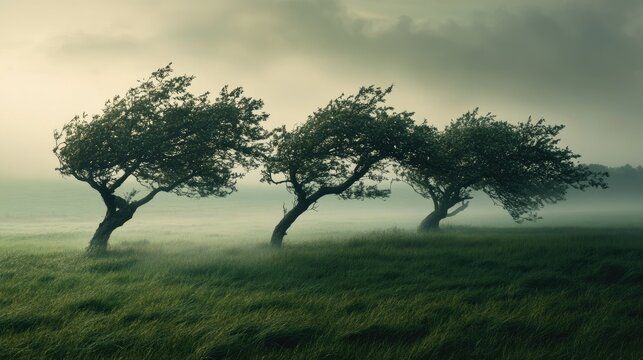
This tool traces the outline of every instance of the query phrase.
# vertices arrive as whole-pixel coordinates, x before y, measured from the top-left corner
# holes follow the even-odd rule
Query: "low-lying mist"
[[[163,193],[153,202],[138,211],[134,219],[115,232],[116,241],[125,231],[128,238],[181,240],[186,239],[212,241],[267,241],[274,226],[283,214],[283,206],[291,207],[293,197],[282,188],[252,183],[241,183],[237,192],[226,198],[190,199]],[[0,181],[0,234],[40,234],[79,233],[84,243],[104,215],[104,206],[95,192],[86,185],[65,179],[46,181]],[[628,189],[614,187],[607,190],[572,191],[566,201],[546,207],[540,213],[542,219],[536,222],[516,224],[502,208],[495,206],[485,194],[477,193],[466,210],[454,217],[446,219],[444,226],[525,227],[543,226],[586,227],[626,227],[639,226],[643,213],[643,196],[639,193],[630,193]],[[362,201],[325,198],[320,201],[317,211],[309,211],[295,224],[287,236],[286,241],[350,235],[354,233],[395,228],[413,230],[432,208],[432,202],[414,193],[405,183],[393,183],[391,198],[384,200],[368,200]]]

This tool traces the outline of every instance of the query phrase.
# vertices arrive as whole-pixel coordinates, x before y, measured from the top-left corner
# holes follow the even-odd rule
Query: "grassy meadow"
[[[350,358],[429,359],[433,358],[586,359],[641,359],[643,355],[643,229],[585,229],[575,228],[489,229],[464,227],[449,229],[427,237],[403,230],[372,232],[290,243],[279,252],[261,243],[215,243],[170,237],[157,241],[121,234],[108,256],[97,258],[84,257],[81,244],[89,234],[82,232],[0,235],[0,358],[185,358],[190,359],[257,358],[275,359]]]
[[[602,199],[567,202],[544,210],[542,222],[516,226],[506,214],[483,198],[474,200],[470,209],[446,222],[444,232],[420,236],[413,231],[431,204],[397,183],[391,200],[349,201],[322,199],[318,210],[305,213],[289,232],[281,252],[267,246],[270,231],[291,199],[282,189],[242,187],[238,193],[224,199],[189,200],[165,194],[141,209],[132,220],[113,234],[109,256],[86,258],[83,251],[104,210],[97,194],[76,181],[0,183],[0,359],[33,358],[219,359],[223,358],[310,359],[378,358],[399,359],[488,358],[643,359],[643,229],[636,225],[643,215],[639,201],[605,203]]]

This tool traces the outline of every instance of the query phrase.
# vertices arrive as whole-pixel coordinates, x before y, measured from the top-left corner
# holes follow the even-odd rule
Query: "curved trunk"
[[[423,232],[427,232],[439,230],[439,222],[447,216],[441,212],[435,210],[424,218],[418,227],[418,231]]]
[[[283,241],[283,237],[287,235],[287,231],[297,218],[307,210],[311,205],[316,203],[321,197],[332,194],[339,195],[348,189],[365,175],[366,175],[373,165],[383,159],[372,159],[366,158],[360,160],[353,170],[352,174],[341,183],[333,186],[322,186],[309,195],[301,183],[297,179],[297,175],[294,170],[290,170],[289,177],[289,181],[292,185],[297,196],[297,202],[293,208],[289,211],[285,212],[284,216],[274,229],[271,238],[271,245],[277,247],[281,247]]]
[[[294,207],[284,214],[284,216],[274,229],[271,238],[271,245],[278,247],[282,246],[283,239],[291,225],[295,222],[297,218],[307,210],[311,203],[297,203]]]
[[[86,252],[93,254],[97,254],[105,252],[107,249],[108,241],[111,234],[116,228],[115,226],[110,226],[109,222],[103,221],[99,225],[91,239],[88,247]]]
[[[108,241],[113,231],[124,224],[126,222],[131,219],[135,211],[134,207],[133,208],[121,209],[113,211],[108,211],[103,220],[99,225],[90,241],[88,248],[85,250],[90,254],[100,254],[106,252],[108,245]]]
[[[422,220],[418,228],[418,231],[423,232],[439,230],[439,224],[441,220],[445,218],[454,216],[463,211],[468,207],[469,201],[463,201],[461,205],[456,209],[449,213],[448,210],[456,204],[450,201],[446,206],[439,203],[435,203],[435,210]]]

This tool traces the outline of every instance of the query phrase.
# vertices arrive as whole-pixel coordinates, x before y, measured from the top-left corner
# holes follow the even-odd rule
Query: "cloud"
[[[643,90],[643,2],[631,0],[579,0],[546,4],[539,7],[522,3],[511,8],[497,6],[438,22],[422,20],[423,14],[431,10],[420,2],[407,0],[405,10],[417,9],[414,13],[395,18],[364,16],[359,6],[366,7],[364,1],[314,0],[244,0],[183,4],[171,11],[176,3],[165,0],[165,16],[158,18],[154,33],[144,39],[135,34],[113,35],[83,33],[55,38],[51,42],[56,54],[66,56],[93,55],[135,55],[153,50],[164,54],[187,53],[197,57],[244,63],[253,66],[266,66],[292,56],[324,64],[327,70],[338,69],[377,73],[390,73],[463,93],[492,92],[510,96],[516,92],[549,100],[582,101],[588,97],[601,99],[608,103],[633,100],[637,92]]]
[[[643,130],[641,95],[643,91],[643,3],[639,0],[482,0],[474,3],[436,0],[234,0],[181,2],[169,0],[113,1],[108,5],[85,2],[80,17],[72,2],[61,1],[26,24],[16,22],[12,27],[21,27],[25,35],[17,38],[18,31],[0,31],[0,44],[30,40],[29,28],[35,27],[48,36],[43,64],[67,71],[74,80],[93,79],[111,93],[117,76],[121,84],[170,61],[176,61],[178,71],[188,71],[208,83],[230,82],[252,88],[270,104],[278,104],[282,115],[278,121],[296,121],[304,110],[320,104],[335,93],[350,89],[357,83],[402,84],[393,95],[405,93],[401,103],[431,120],[443,123],[459,112],[480,105],[483,111],[498,112],[512,120],[523,120],[530,114],[547,116],[554,122],[568,124],[565,142],[594,161],[618,164],[624,161],[638,163],[642,162],[639,135]],[[35,69],[45,67],[28,53]],[[59,11],[55,17],[47,15],[51,11]],[[19,61],[8,62],[17,69]],[[114,59],[125,59],[115,65]]]
[[[517,86],[529,94],[554,97],[564,93],[570,95],[620,97],[641,89],[643,66],[643,4],[639,1],[582,1],[566,2],[549,8],[525,7],[513,11],[505,10],[473,14],[467,19],[455,19],[440,25],[415,20],[411,14],[389,22],[358,16],[340,1],[276,1],[256,2],[242,1],[235,6],[211,12],[202,10],[191,21],[168,28],[169,35],[182,49],[207,56],[213,55],[233,58],[245,55],[258,64],[269,62],[289,54],[331,62],[338,66],[390,71],[429,82],[454,83],[456,87],[469,86],[474,89],[513,92]]]
[[[76,57],[74,56],[127,55],[144,52],[152,44],[144,39],[140,39],[134,36],[124,35],[111,35],[97,34],[77,33],[77,34],[62,36],[50,39],[49,51],[53,54],[57,56]]]
[[[188,22],[168,28],[170,36],[178,35],[182,51],[191,51],[197,56],[225,58],[255,66],[270,66],[286,57],[296,57],[319,64],[320,70],[333,77],[357,72],[373,83],[385,79],[404,79],[426,92],[440,92],[441,96],[456,98],[471,107],[484,104],[494,104],[493,112],[520,108],[520,121],[528,115],[552,114],[554,122],[564,122],[571,128],[568,139],[575,148],[594,159],[624,159],[641,163],[639,136],[643,131],[641,95],[643,91],[643,2],[631,0],[580,0],[534,4],[533,2],[476,11],[439,21],[422,15],[431,10],[418,4],[415,12],[400,17],[364,16],[350,1],[242,1],[222,11],[209,12],[203,9]]]

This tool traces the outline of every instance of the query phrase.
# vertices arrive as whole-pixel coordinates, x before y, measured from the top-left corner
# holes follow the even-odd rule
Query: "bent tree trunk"
[[[103,220],[99,225],[90,241],[89,245],[87,249],[87,253],[92,254],[97,254],[104,253],[107,249],[108,245],[108,241],[113,231],[124,224],[126,222],[131,219],[135,211],[132,207],[127,209],[121,209],[114,211],[108,211]]]
[[[435,210],[423,219],[418,228],[418,231],[423,232],[427,232],[439,230],[440,221],[446,217],[446,213],[436,210]]]
[[[302,185],[297,179],[295,173],[290,173],[290,181],[297,196],[297,201],[293,208],[289,211],[285,212],[284,216],[274,229],[271,239],[271,245],[278,247],[282,246],[283,239],[290,227],[298,217],[306,211],[309,207],[317,202],[322,197],[328,195],[339,195],[348,189],[356,182],[369,172],[370,168],[378,161],[369,160],[360,162],[361,164],[356,166],[352,174],[340,184],[333,186],[322,186],[311,194],[307,194]]]
[[[311,203],[305,202],[307,203],[298,203],[290,210],[284,214],[284,216],[274,229],[271,238],[271,245],[278,247],[282,246],[283,239],[291,225],[295,222],[297,218],[307,210]]]
[[[463,201],[461,206],[449,213],[448,210],[456,203],[450,203],[451,205],[447,207],[439,204],[435,207],[435,210],[422,220],[418,228],[418,231],[423,232],[427,232],[439,230],[440,221],[445,218],[454,216],[468,207],[469,201]]]

